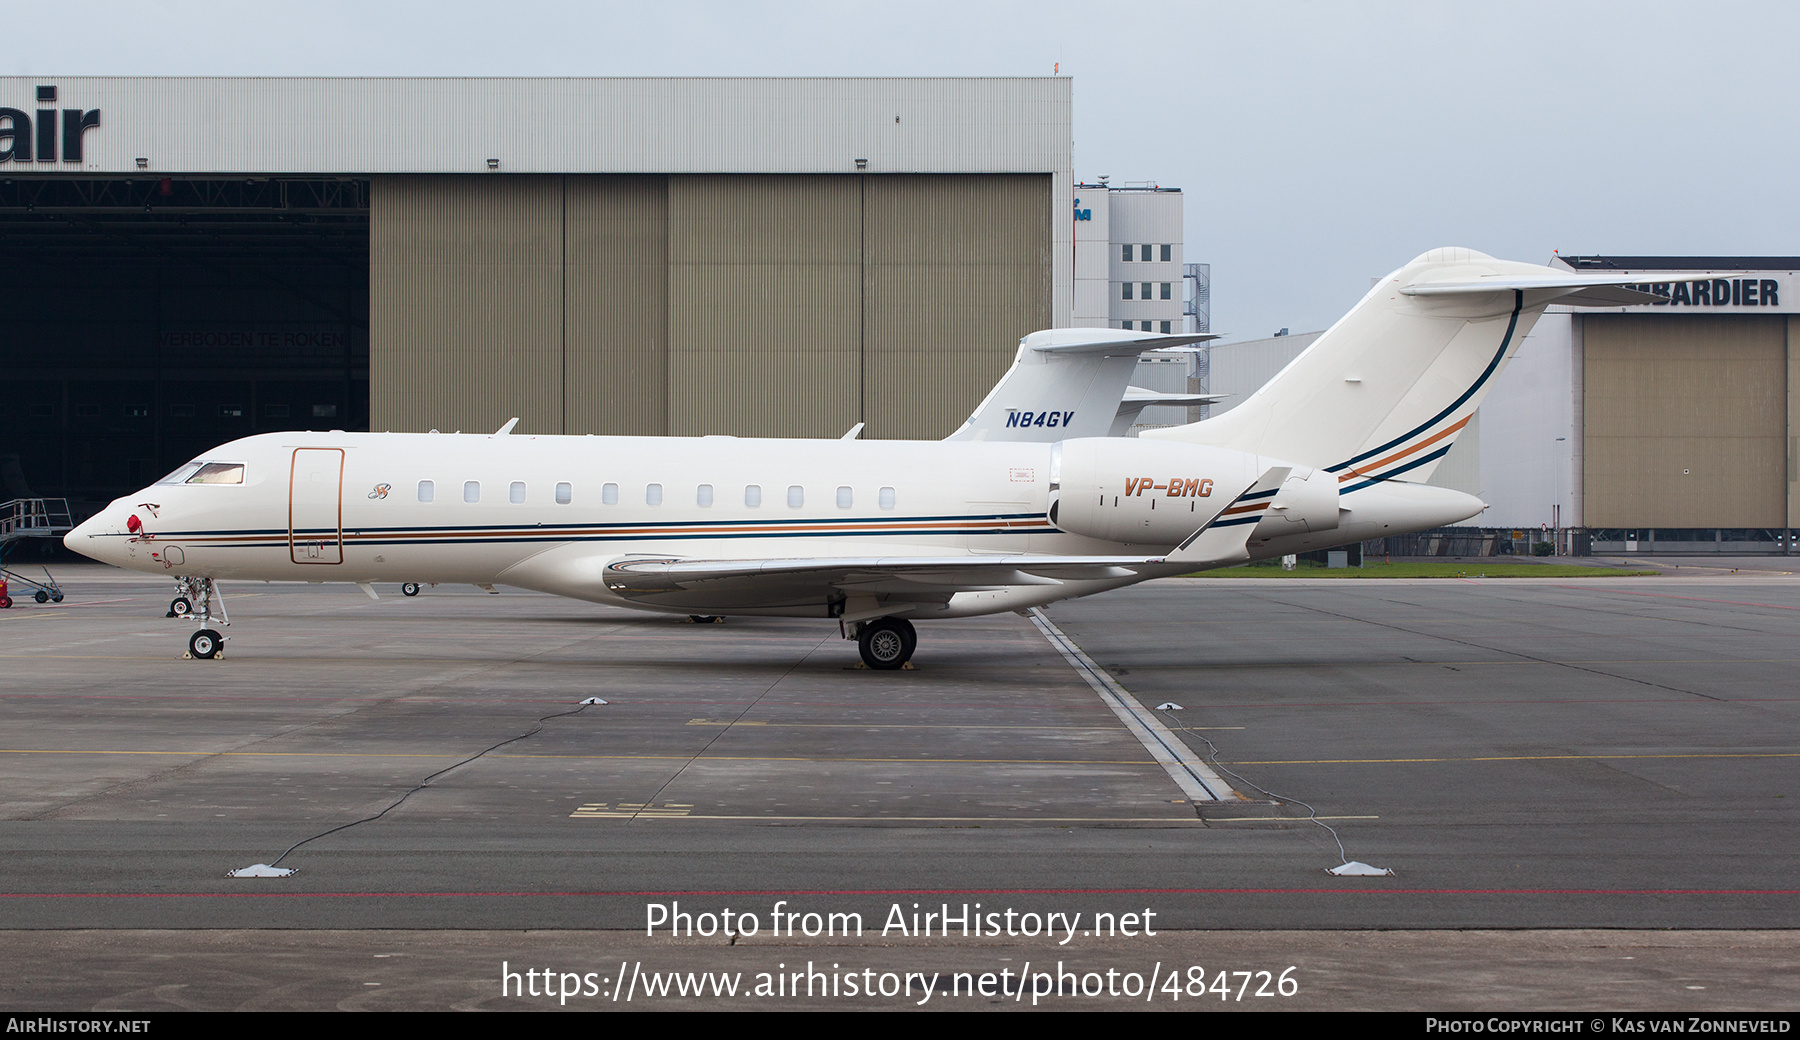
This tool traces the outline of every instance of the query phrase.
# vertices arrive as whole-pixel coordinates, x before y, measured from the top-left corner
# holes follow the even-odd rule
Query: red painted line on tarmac
[[[438,892],[208,893],[0,893],[4,899],[376,899],[409,898],[637,898],[675,896],[756,897],[830,896],[1075,895],[1461,895],[1531,896],[1536,895],[1653,896],[1800,896],[1800,889],[1591,889],[1569,888],[1516,889],[1456,888],[1402,888],[1368,889],[1320,888],[1043,888],[746,890],[670,890],[495,892]]]
[[[1786,610],[1800,610],[1800,607],[1771,604],[1749,601],[1739,601],[1643,592],[1637,592],[1614,589],[1599,589],[1599,591],[1611,594],[1669,598],[1692,601],[1733,605],[1744,605]],[[1575,589],[1584,588],[1584,586],[1561,585],[1556,587]]]

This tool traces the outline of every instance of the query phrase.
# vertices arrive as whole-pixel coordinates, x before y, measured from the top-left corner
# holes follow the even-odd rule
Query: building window
[[[1140,247],[1141,254],[1140,259],[1144,262],[1149,262],[1152,258],[1152,246],[1149,244],[1142,244]]]
[[[788,486],[787,493],[787,503],[790,508],[801,508],[804,504],[804,490],[803,486],[797,485]]]
[[[77,404],[75,407],[75,415],[79,418],[97,418],[100,414],[100,406],[96,404]]]
[[[1141,294],[1140,298],[1147,301],[1152,299],[1152,283],[1141,283]]]
[[[836,490],[836,504],[839,509],[850,509],[853,505],[853,489],[849,486],[839,486]]]
[[[1133,299],[1133,283],[1129,282],[1121,282],[1122,294],[1121,299],[1125,300],[1129,300]]]
[[[745,487],[744,494],[744,505],[749,508],[759,508],[762,500],[761,486],[752,484]]]
[[[566,505],[571,503],[572,499],[572,484],[568,482],[560,482],[555,485],[555,502],[560,505]]]
[[[714,487],[709,484],[699,484],[696,490],[696,503],[698,507],[707,508],[713,506],[714,496]]]
[[[150,413],[150,409],[149,405],[143,404],[129,404],[124,406],[123,411],[124,416],[130,418],[141,418],[148,417]]]
[[[193,418],[196,414],[195,406],[191,404],[175,404],[170,406],[170,416],[178,418]],[[47,410],[44,414],[48,415]]]
[[[234,404],[219,405],[219,414],[221,418],[241,418],[243,415],[243,406]]]
[[[1160,258],[1162,262],[1172,262],[1172,244],[1162,244],[1160,247]]]
[[[1140,331],[1148,332],[1152,331],[1152,321],[1148,320],[1143,320],[1140,324]]]
[[[602,504],[607,505],[617,505],[619,497],[619,486],[615,483],[604,483],[602,490]]]
[[[335,404],[315,404],[311,406],[312,416],[315,418],[333,418],[337,417],[339,407]]]
[[[1120,327],[1124,330],[1132,330],[1134,327],[1133,322],[1129,320],[1121,321]]]
[[[883,487],[879,489],[878,500],[878,504],[881,509],[886,510],[891,510],[895,508],[896,502],[896,493],[894,487]]]
[[[481,489],[479,481],[470,480],[465,482],[463,493],[463,498],[465,502],[471,504],[479,502]]]
[[[1121,258],[1123,262],[1131,262],[1133,259],[1133,248],[1131,244],[1123,244],[1121,248],[1122,251]]]
[[[420,503],[430,503],[434,501],[435,493],[434,481],[426,479],[418,481],[417,494],[417,498]]]
[[[509,501],[513,504],[523,504],[526,500],[526,486],[524,482],[516,481],[510,483],[509,490]]]
[[[1171,333],[1171,321],[1162,321],[1160,324],[1160,330],[1163,334],[1167,334]]]
[[[1163,300],[1172,300],[1172,283],[1160,283],[1160,294],[1159,298]]]
[[[31,403],[28,408],[29,416],[35,418],[48,418],[54,416],[54,405],[46,403]],[[191,411],[187,414],[192,415]]]
[[[651,483],[646,486],[645,501],[648,506],[656,507],[661,505],[663,500],[663,486],[659,483]]]
[[[266,404],[262,406],[262,411],[264,418],[277,419],[275,418],[284,419],[289,417],[289,406],[285,404]]]

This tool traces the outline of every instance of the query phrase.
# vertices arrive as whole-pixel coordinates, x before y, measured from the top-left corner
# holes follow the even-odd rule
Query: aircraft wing
[[[1161,557],[1000,555],[991,556],[919,557],[906,556],[791,559],[703,560],[627,555],[605,565],[602,577],[609,591],[623,598],[650,605],[716,612],[808,602],[838,603],[845,621],[894,613],[897,603],[941,605],[957,593],[1004,590],[1024,586],[1058,586],[1069,582],[1130,580],[1161,563]]]

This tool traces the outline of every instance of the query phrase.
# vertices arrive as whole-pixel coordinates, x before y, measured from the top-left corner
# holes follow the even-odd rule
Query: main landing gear
[[[201,627],[190,639],[187,658],[204,660],[215,659],[220,655],[227,637],[212,627],[216,604],[218,624],[228,628],[230,621],[224,608],[222,595],[211,578],[177,578],[178,597],[171,603],[169,616],[189,618],[198,622]]]
[[[856,623],[854,632],[861,658],[868,668],[876,670],[896,670],[907,666],[918,643],[914,625],[902,617],[884,617],[872,621]]]

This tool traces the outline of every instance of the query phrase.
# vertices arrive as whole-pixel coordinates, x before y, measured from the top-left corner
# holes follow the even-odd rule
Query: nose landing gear
[[[215,600],[217,609],[217,621],[223,627],[229,627],[230,621],[224,607],[222,593],[211,578],[179,578],[177,590],[183,593],[171,604],[169,616],[184,617],[197,621],[201,627],[190,639],[186,657],[192,659],[211,660],[219,657],[227,637],[213,628]]]

